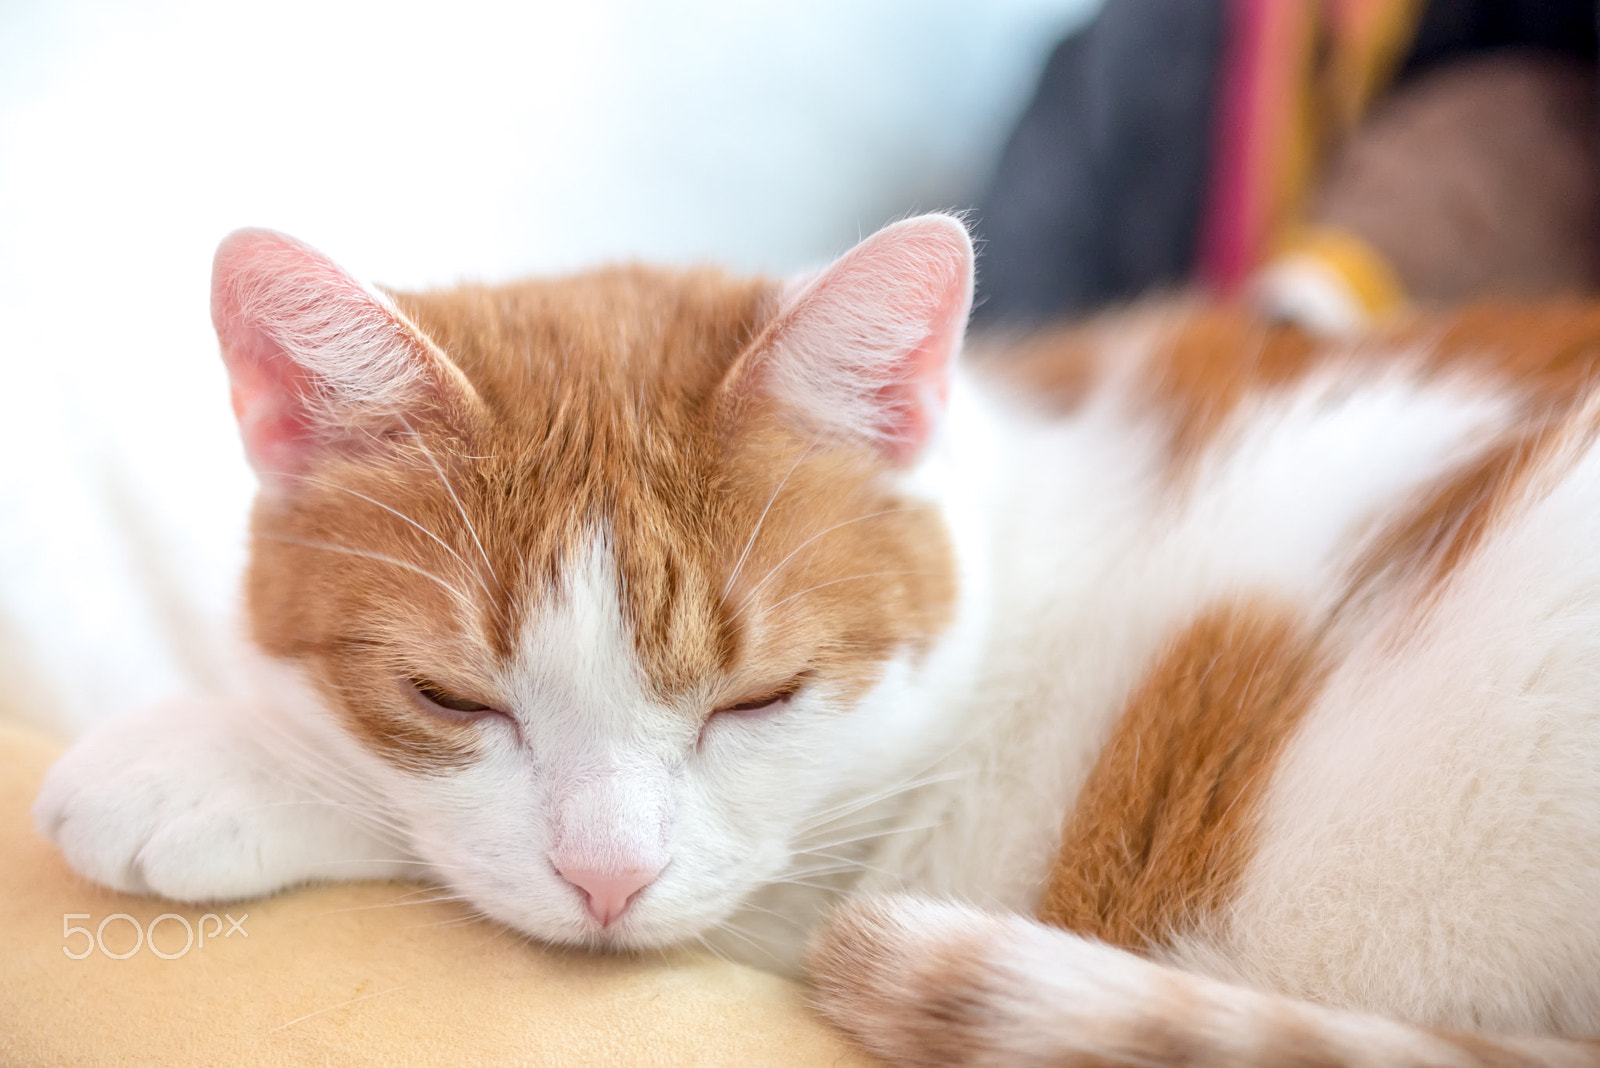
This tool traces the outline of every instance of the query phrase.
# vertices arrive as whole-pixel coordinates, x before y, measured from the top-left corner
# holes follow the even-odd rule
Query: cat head
[[[877,784],[917,734],[912,703],[919,669],[953,618],[957,576],[940,512],[908,487],[934,443],[972,292],[972,245],[958,220],[936,214],[888,226],[818,273],[782,284],[707,271],[604,270],[560,280],[389,296],[362,285],[316,251],[274,232],[238,231],[216,254],[212,308],[247,454],[260,479],[245,600],[255,643],[305,677],[339,725],[376,757],[416,852],[482,910],[537,937],[564,942],[644,947],[692,936],[788,867],[796,839],[832,804]]]

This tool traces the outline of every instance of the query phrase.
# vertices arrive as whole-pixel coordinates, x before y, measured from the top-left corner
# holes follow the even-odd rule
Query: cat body
[[[808,941],[820,1006],[871,1049],[902,1063],[1600,1063],[1600,1052],[1553,1037],[1600,1034],[1600,553],[1600,394],[1600,311],[1583,306],[1457,314],[1360,340],[1319,340],[1227,310],[1174,303],[957,357],[971,294],[971,246],[958,221],[934,215],[890,226],[819,273],[785,283],[638,269],[418,295],[378,295],[289,238],[246,230],[219,250],[212,303],[247,450],[262,479],[245,594],[251,680],[234,700],[178,701],[100,728],[51,771],[35,815],[80,872],[110,885],[196,901],[266,892],[307,879],[429,875],[493,918],[549,941],[628,949],[701,939],[760,965],[795,968]]]

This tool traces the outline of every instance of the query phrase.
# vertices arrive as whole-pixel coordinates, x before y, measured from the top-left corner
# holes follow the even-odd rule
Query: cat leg
[[[1338,1010],[1194,975],[1017,915],[998,915],[963,906],[892,896],[847,903],[824,927],[807,953],[817,1005],[832,1021],[890,1064],[1086,1068],[1114,1065],[1261,1068],[1287,1065],[1488,1068],[1492,1066],[1600,1066],[1600,1045],[1587,1041],[1493,1036],[1430,1029],[1363,1013]]]
[[[71,866],[85,877],[119,890],[197,902],[255,896],[309,880],[415,876],[419,870],[405,855],[400,834],[373,795],[356,790],[353,771],[260,710],[214,701],[187,699],[166,702],[99,726],[70,749],[47,774],[32,811],[38,830],[60,848]]]

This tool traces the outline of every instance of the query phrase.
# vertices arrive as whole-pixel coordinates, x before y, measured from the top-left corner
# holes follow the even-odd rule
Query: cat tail
[[[1345,1066],[1507,1068],[1511,1065],[1600,1067],[1600,1042],[1485,1035],[1415,1026],[1364,1013],[1332,1009],[1196,975],[1015,915],[998,915],[963,906],[892,896],[851,903],[836,913],[807,952],[819,1009],[863,1046],[895,1065],[1096,1068],[1115,1065],[1256,1068],[1341,1068]]]

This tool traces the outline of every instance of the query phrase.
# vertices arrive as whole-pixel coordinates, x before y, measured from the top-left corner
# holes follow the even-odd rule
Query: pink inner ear
[[[240,230],[223,240],[214,260],[211,304],[212,316],[230,378],[232,403],[251,464],[263,475],[299,474],[309,465],[315,449],[339,428],[329,425],[328,403],[342,388],[338,376],[367,378],[357,384],[363,397],[383,391],[385,363],[391,380],[395,378],[394,360],[384,358],[402,332],[392,313],[378,299],[326,257],[292,238],[267,230]],[[362,347],[379,350],[363,361]],[[360,375],[364,361],[376,373]]]
[[[310,373],[289,358],[263,332],[239,321],[217,326],[229,372],[231,402],[249,458],[258,471],[297,475],[306,467],[315,430],[306,400],[316,386]]]
[[[897,465],[910,464],[926,445],[948,398],[951,367],[963,334],[971,302],[973,250],[963,225],[951,216],[932,215],[892,224],[862,242],[814,279],[801,286],[787,313],[781,316],[763,362],[773,389],[811,420],[868,437]]]
[[[891,458],[902,464],[911,462],[931,437],[938,416],[948,402],[951,368],[970,312],[971,286],[970,252],[965,248],[953,251],[948,240],[913,240],[908,243],[908,255],[940,268],[919,276],[909,304],[928,319],[923,341],[905,353],[890,382],[879,390],[879,401],[883,415],[880,427]]]

